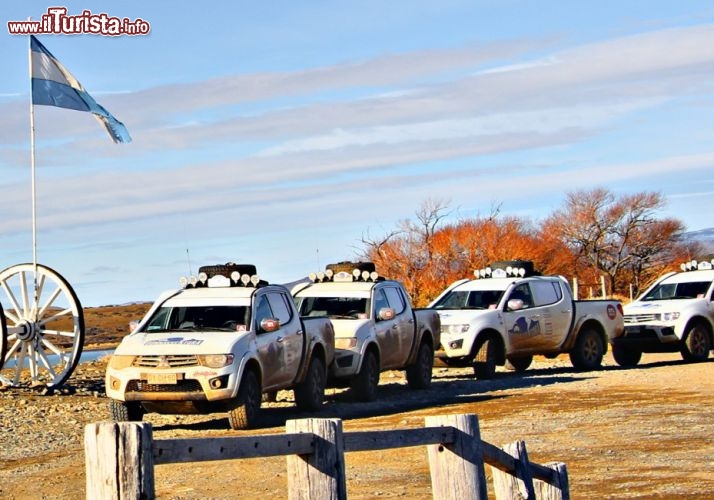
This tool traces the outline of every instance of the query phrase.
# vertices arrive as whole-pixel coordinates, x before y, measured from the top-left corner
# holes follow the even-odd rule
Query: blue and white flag
[[[129,143],[131,139],[126,127],[103,107],[97,103],[74,77],[35,37],[31,35],[31,70],[32,100],[33,104],[54,106],[81,111],[90,112],[96,117],[105,128],[115,143]]]

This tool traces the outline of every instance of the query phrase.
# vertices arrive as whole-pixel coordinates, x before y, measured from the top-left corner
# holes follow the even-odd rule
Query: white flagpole
[[[36,216],[36,169],[35,146],[34,108],[32,93],[32,61],[31,38],[32,37],[28,36],[28,55],[29,65],[30,87],[30,120],[31,142],[31,183],[32,217],[32,243],[34,298],[33,307],[37,307],[38,299],[37,268]]]

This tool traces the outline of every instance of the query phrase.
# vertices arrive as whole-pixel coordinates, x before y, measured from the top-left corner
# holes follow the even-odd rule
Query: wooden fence
[[[344,452],[393,449],[414,446],[427,446],[433,499],[488,499],[484,462],[492,466],[494,495],[496,499],[569,499],[567,469],[564,463],[537,464],[529,462],[524,441],[516,441],[501,449],[480,439],[478,419],[476,415],[426,416],[425,428],[381,431],[342,432],[342,421],[338,419],[307,419],[286,421],[286,434],[230,437],[190,438],[153,440],[151,424],[132,422],[103,422],[88,424],[85,431],[86,499],[151,499],[155,497],[154,482],[154,466],[164,464],[287,455],[288,500],[327,499],[347,499]]]

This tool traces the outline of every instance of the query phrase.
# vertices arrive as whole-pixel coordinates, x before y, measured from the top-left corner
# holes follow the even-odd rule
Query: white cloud
[[[481,136],[492,136],[503,134],[531,133],[536,134],[552,134],[565,129],[576,128],[590,129],[604,126],[614,119],[637,110],[650,107],[657,101],[651,100],[642,100],[622,104],[598,105],[581,105],[543,110],[486,115],[475,118],[454,119],[397,125],[381,126],[365,129],[356,129],[350,130],[338,129],[327,134],[283,143],[279,146],[269,148],[260,152],[257,156],[272,156],[304,151],[337,149],[355,145],[366,146],[373,144],[393,144],[418,141],[472,139]]]

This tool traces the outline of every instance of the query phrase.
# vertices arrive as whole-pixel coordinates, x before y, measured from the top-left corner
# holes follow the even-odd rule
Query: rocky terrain
[[[684,364],[677,355],[645,355],[640,366],[631,370],[617,367],[608,355],[604,370],[586,373],[574,372],[565,356],[554,360],[537,359],[533,368],[522,375],[500,372],[495,380],[477,381],[465,370],[434,369],[434,384],[426,391],[409,391],[400,372],[388,372],[382,375],[379,401],[355,404],[344,390],[330,389],[322,416],[343,418],[345,431],[423,427],[426,414],[473,413],[479,418],[483,440],[499,445],[519,439],[525,440],[531,460],[537,462],[562,461],[568,465],[572,498],[710,498],[714,496],[714,400],[713,396],[714,362]],[[104,360],[81,364],[63,390],[52,393],[40,390],[6,388],[0,391],[0,498],[83,498],[85,494],[83,431],[85,424],[107,419],[107,402],[103,388]],[[287,488],[285,457],[156,466],[156,494],[161,499],[286,498]],[[425,447],[347,454],[347,485],[349,498],[432,498]],[[145,419],[152,423],[155,439],[178,436],[215,436],[284,432],[286,420],[310,416],[294,410],[290,392],[280,392],[278,402],[265,405],[263,429],[238,432],[228,430],[226,415],[190,416],[147,415]]]

